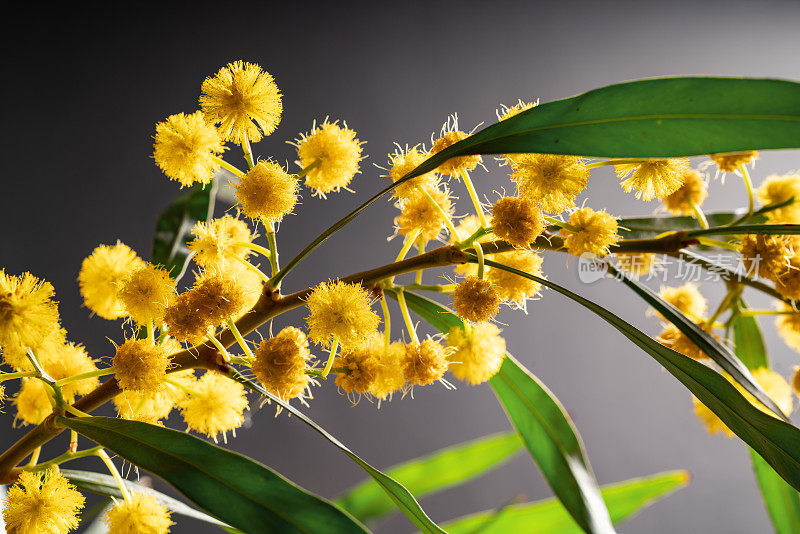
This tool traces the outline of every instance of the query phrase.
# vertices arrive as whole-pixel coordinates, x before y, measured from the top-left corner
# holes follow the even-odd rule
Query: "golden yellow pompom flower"
[[[403,364],[403,372],[405,380],[413,386],[418,385],[425,386],[442,379],[448,368],[448,356],[452,349],[447,349],[434,339],[428,338],[421,342],[405,345],[406,352]]]
[[[13,344],[0,347],[2,354],[2,361],[8,365],[19,371],[33,371],[34,368],[27,356],[27,347],[19,344]],[[44,365],[48,362],[50,355],[55,353],[59,346],[66,343],[66,331],[60,327],[54,330],[46,337],[40,340],[36,345],[30,348],[35,349],[39,361]]]
[[[131,493],[127,499],[114,501],[114,505],[107,511],[104,520],[110,534],[167,534],[174,523],[171,520],[171,512],[165,507],[158,503],[153,496],[141,493]]]
[[[636,191],[636,198],[647,201],[657,198],[663,198],[677,191],[683,183],[689,168],[688,160],[675,158],[648,160],[637,163],[616,165],[616,172],[619,178],[626,178],[621,183],[622,188],[627,192]]]
[[[125,316],[124,308],[118,298],[118,291],[122,281],[134,271],[144,266],[145,262],[138,257],[135,252],[126,245],[118,241],[116,245],[99,245],[88,257],[83,260],[78,279],[80,290],[86,306],[94,313],[103,318],[111,320]]]
[[[521,99],[519,99],[517,103],[511,106],[502,105],[496,112],[499,121],[502,121],[514,116],[524,111],[532,108],[538,105],[538,101],[532,102],[526,102]]]
[[[774,280],[776,276],[784,271],[787,265],[787,260],[800,251],[800,241],[796,235],[785,235],[749,234],[741,237],[741,261],[746,269],[749,276],[757,276]]]
[[[207,123],[202,111],[198,111],[189,115],[182,113],[169,116],[165,122],[157,123],[153,156],[158,167],[171,179],[177,181],[183,186],[190,186],[196,183],[207,184],[211,182],[215,171],[220,167],[214,158],[225,150],[220,134],[212,124]]]
[[[80,374],[96,371],[97,368],[93,360],[86,352],[82,345],[71,343],[66,343],[55,347],[54,353],[49,355],[43,365],[46,372],[57,381]],[[99,385],[99,380],[96,376],[70,382],[62,386],[62,392],[67,402],[73,402],[75,396],[88,394]]]
[[[795,254],[786,258],[783,265],[772,273],[772,279],[775,283],[775,289],[785,298],[796,300],[800,300],[800,255]]]
[[[306,302],[310,313],[307,319],[309,330],[309,339],[328,348],[332,341],[335,336],[344,350],[363,346],[376,332],[381,319],[371,310],[372,297],[361,285],[336,281],[322,282],[313,289]]]
[[[480,164],[482,159],[480,155],[466,155],[451,158],[437,168],[436,171],[442,174],[458,178],[462,172],[474,170]],[[468,133],[456,130],[442,132],[441,136],[432,143],[431,154],[433,155],[469,137]]]
[[[701,319],[705,314],[707,310],[707,302],[705,298],[693,283],[688,283],[677,287],[664,287],[660,289],[659,297],[676,308],[683,314],[696,321]]]
[[[48,386],[41,380],[34,378],[27,378],[22,380],[22,385],[13,402],[17,412],[17,418],[26,424],[39,425],[52,411],[52,406],[49,399],[48,390]]]
[[[253,142],[257,142],[274,132],[281,119],[282,109],[282,96],[272,76],[258,65],[240,61],[235,61],[221,68],[215,76],[206,78],[201,87],[200,105],[208,121],[218,124],[220,133],[225,140],[240,144],[246,139]]]
[[[395,152],[389,155],[389,176],[395,183],[421,164],[429,157],[428,153],[421,150],[416,146],[403,149],[398,144]],[[430,189],[435,189],[438,185],[438,177],[436,171],[431,171],[405,182],[398,186],[393,190],[393,196],[400,198],[407,198],[414,195],[417,187],[422,187]]]
[[[405,383],[405,377],[403,368],[406,352],[405,345],[401,342],[394,342],[384,349],[377,352],[377,356],[380,364],[375,378],[372,382],[368,392],[376,398],[382,400],[391,397],[393,393],[401,389]]]
[[[255,236],[251,232],[246,222],[226,214],[222,217],[206,222],[197,222],[191,233],[196,237],[189,243],[189,247],[195,254],[195,262],[204,267],[220,269],[226,267],[226,257],[231,263],[237,260],[227,257],[233,255],[245,260],[252,250],[243,245],[251,243]]]
[[[453,308],[459,317],[468,321],[475,322],[489,321],[498,311],[501,301],[501,297],[489,281],[470,276],[456,286],[453,295]]]
[[[495,235],[513,245],[520,247],[527,247],[544,231],[544,221],[541,211],[531,199],[523,197],[503,197],[496,202],[492,210],[491,224]]]
[[[191,297],[196,304],[196,308],[203,317],[208,325],[215,327],[224,324],[230,319],[238,316],[245,311],[247,300],[244,293],[232,277],[218,274],[213,271],[207,271],[196,280],[195,286],[190,290]]]
[[[791,306],[783,302],[779,302],[777,310],[784,313],[776,316],[775,323],[779,334],[785,343],[796,351],[800,352],[800,313]]]
[[[113,359],[113,366],[115,370],[115,376],[122,390],[130,390],[149,394],[159,392],[164,386],[163,381],[172,360],[163,346],[155,344],[146,339],[129,339],[119,346]]]
[[[113,402],[120,417],[148,422],[154,422],[168,417],[175,405],[186,397],[187,393],[181,387],[165,382],[163,387],[154,392],[141,392],[129,390],[125,390],[114,398]],[[191,369],[168,374],[169,382],[174,382],[186,388],[191,389],[195,382],[194,373]]]
[[[524,308],[526,300],[538,296],[542,284],[499,268],[494,268],[486,273],[486,279],[493,284],[502,300],[514,302],[519,308]],[[492,255],[494,261],[542,278],[542,257],[534,252],[524,249],[519,249]]]
[[[718,167],[721,172],[733,172],[743,165],[751,163],[758,157],[758,151],[747,151],[745,152],[719,154],[710,154],[709,157]]]
[[[446,227],[446,220],[439,210],[434,206],[424,193],[419,191],[400,201],[401,213],[394,220],[395,226],[399,234],[406,236],[419,230],[419,238],[426,242],[440,238],[442,229]],[[444,184],[441,188],[437,187],[425,189],[434,201],[448,217],[452,217],[454,207],[450,197],[450,192]]]
[[[84,505],[85,499],[69,481],[60,474],[55,467],[43,472],[23,471],[14,485],[9,488],[3,513],[6,528],[9,534],[63,534],[76,529],[80,522],[78,516]]]
[[[510,162],[512,169],[511,179],[515,182],[520,194],[529,198],[541,206],[543,211],[559,213],[573,207],[577,196],[587,187],[590,173],[582,157],[548,154],[514,154],[511,158]]]
[[[285,327],[276,336],[263,340],[254,353],[255,358],[251,366],[256,377],[268,391],[285,401],[301,396],[308,387],[312,378],[305,372],[307,363],[311,358],[307,337],[302,331],[294,327]]]
[[[480,323],[463,328],[455,328],[450,331],[447,337],[447,344],[456,350],[449,358],[451,363],[449,369],[458,379],[476,385],[487,381],[499,371],[505,356],[506,344],[504,339],[500,336],[501,330],[493,324],[487,323]]]
[[[378,354],[381,349],[381,342],[376,335],[367,345],[343,352],[335,360],[333,366],[340,370],[336,372],[335,385],[349,394],[361,395],[369,392],[378,378],[380,371],[381,364]]]
[[[216,372],[208,371],[192,386],[193,392],[178,403],[184,420],[190,429],[208,436],[216,441],[219,434],[223,434],[223,439],[227,438],[227,432],[234,431],[241,426],[245,420],[243,414],[248,405],[244,387],[240,384]]]
[[[652,271],[656,263],[657,259],[656,255],[652,253],[615,253],[614,256],[616,257],[618,266],[626,272],[639,276],[646,275]]]
[[[200,304],[194,296],[194,292],[189,291],[176,297],[171,304],[166,310],[164,320],[171,336],[180,341],[186,341],[194,345],[201,343],[206,339],[208,331],[211,326],[204,316],[200,313]]]
[[[784,207],[767,212],[765,215],[770,223],[784,223],[795,224],[800,223],[800,173],[792,173],[784,175],[769,175],[757,190],[757,195],[762,205],[768,205],[781,203],[793,198],[794,202]]]
[[[662,332],[656,339],[661,344],[677,352],[696,360],[702,360],[707,359],[710,357],[704,352],[682,332],[674,324],[668,324]],[[713,328],[705,326],[704,323],[697,324],[708,333],[715,337],[713,333]]]
[[[597,211],[587,207],[574,211],[568,221],[569,227],[560,228],[560,232],[564,237],[564,244],[569,253],[578,256],[584,253],[590,253],[602,257],[609,253],[609,247],[617,243],[619,237],[617,233],[618,227],[616,219],[603,210]]]
[[[699,208],[707,196],[707,186],[705,178],[700,173],[690,168],[684,175],[684,182],[677,190],[661,199],[666,209],[672,213],[680,215],[693,215],[694,211],[693,204]]]
[[[296,176],[288,173],[282,166],[275,162],[268,160],[259,162],[237,181],[235,188],[235,193],[243,214],[253,220],[259,219],[268,225],[280,222],[286,214],[290,214],[297,204],[299,181]]]
[[[359,170],[359,163],[362,159],[362,144],[356,137],[356,132],[348,128],[345,122],[342,127],[335,122],[330,122],[326,119],[319,127],[315,123],[310,133],[301,135],[294,143],[298,150],[299,165],[306,170],[305,185],[314,190],[314,194],[322,197],[331,192],[337,192],[348,186]]]
[[[36,347],[43,340],[57,332],[60,328],[57,304],[54,300],[54,290],[52,284],[41,280],[26,272],[19,276],[8,275],[0,268],[0,346],[5,347],[11,346]]]
[[[784,414],[789,415],[793,409],[793,403],[792,386],[779,374],[766,368],[762,367],[752,371],[753,377]],[[710,434],[721,433],[730,438],[735,434],[719,419],[719,417],[693,396],[693,401],[695,414]],[[768,415],[775,416],[769,409],[764,406],[749,393],[744,390],[738,383],[733,383],[737,390],[757,408]]]
[[[137,325],[146,325],[151,321],[159,325],[163,320],[165,311],[175,296],[175,282],[162,267],[147,263],[144,266],[131,272],[121,283],[119,288],[118,297],[126,313]]]

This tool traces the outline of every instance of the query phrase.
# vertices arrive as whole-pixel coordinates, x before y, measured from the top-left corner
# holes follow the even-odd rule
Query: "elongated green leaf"
[[[752,448],[750,452],[756,477],[758,481],[766,507],[776,531],[779,534],[800,534],[800,494],[778,475]],[[756,318],[739,316],[733,321],[734,344],[736,353],[743,362],[751,369],[762,367],[770,367],[761,331]],[[742,309],[747,309],[746,304],[740,300],[739,305]]]
[[[554,498],[541,501],[511,506],[499,512],[493,511],[481,512],[447,522],[442,525],[451,534],[497,534],[531,532],[539,534],[578,534],[583,531],[567,512],[559,501]],[[683,470],[658,474],[603,486],[601,492],[613,522],[618,524],[642,509],[684,487],[689,482],[689,474]]]
[[[786,417],[775,403],[755,380],[749,370],[730,349],[708,333],[669,303],[663,300],[648,287],[618,271],[613,267],[609,265],[609,272],[616,275],[614,277],[630,288],[649,304],[667,320],[675,326],[737,382],[763,404],[777,415]]]
[[[377,193],[328,228],[287,263],[276,278],[276,283],[333,234],[345,226],[384,194],[406,181],[435,169],[450,158],[465,154],[520,153],[548,153],[617,158],[632,157],[674,157],[757,149],[800,148],[800,82],[764,79],[683,77],[642,80],[607,86],[570,98],[539,105],[486,128],[434,155],[402,178]]]
[[[696,237],[710,235],[730,235],[753,234],[790,235],[795,235],[800,234],[800,224],[750,224],[738,226],[693,230],[688,233],[688,237]]]
[[[520,447],[522,443],[517,433],[504,433],[484,437],[443,449],[432,454],[389,468],[387,474],[404,485],[409,491],[418,497],[446,489],[465,482],[475,477],[509,459]],[[393,502],[377,482],[372,480],[366,480],[333,501],[362,521],[380,517],[392,511],[395,507]]]
[[[579,436],[563,407],[542,382],[511,356],[507,354],[498,373],[491,379],[490,383],[512,422],[519,432],[529,451],[557,496],[579,524],[589,532],[613,532],[613,528]],[[448,309],[435,302],[405,291],[406,303],[419,315],[433,326],[443,332],[448,332],[451,328],[464,326],[462,321]]]
[[[372,466],[354,453],[342,443],[296,408],[271,394],[260,384],[244,376],[234,369],[230,369],[230,376],[250,389],[266,397],[288,411],[332,443],[361,467],[379,484],[394,503],[412,522],[421,531],[427,534],[432,533],[444,534],[444,531],[433,522],[422,509],[414,497],[403,485]]]
[[[718,416],[728,428],[754,449],[790,484],[800,490],[800,429],[784,421],[763,412],[746,399],[728,380],[707,366],[664,346],[605,308],[550,281],[487,259],[486,265],[499,268],[540,283],[573,300],[601,317],[647,353],[687,387],[691,393]]]
[[[118,485],[112,476],[94,472],[77,470],[61,469],[61,474],[67,478],[73,485],[82,490],[119,499],[123,497]],[[125,484],[130,492],[147,494],[153,497],[162,505],[174,513],[200,520],[221,527],[228,525],[180,501],[146,486],[125,480]]]
[[[220,520],[247,533],[278,532],[297,533],[338,532],[344,533],[367,532],[364,527],[347,513],[331,503],[307,492],[265,466],[239,454],[221,448],[186,433],[137,421],[104,417],[60,418],[60,423],[107,448],[122,458],[164,479],[201,508]]]
[[[162,211],[157,221],[153,244],[152,263],[164,266],[173,278],[178,276],[182,271],[187,259],[189,251],[187,244],[191,237],[191,230],[198,221],[206,221],[210,211],[209,206],[213,203],[215,191],[214,185],[206,185],[204,189],[199,185],[195,185],[186,193],[182,195]]]

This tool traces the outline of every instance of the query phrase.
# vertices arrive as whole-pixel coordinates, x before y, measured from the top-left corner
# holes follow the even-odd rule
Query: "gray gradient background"
[[[494,107],[520,98],[554,100],[610,83],[649,76],[694,74],[766,76],[800,79],[798,2],[632,2],[600,4],[576,1],[553,2],[361,3],[226,6],[187,4],[147,10],[75,8],[68,11],[42,11],[9,20],[3,115],[5,126],[2,166],[0,265],[12,273],[28,270],[54,283],[71,340],[84,342],[94,356],[109,356],[107,336],[120,339],[118,324],[89,317],[74,282],[82,259],[97,245],[121,239],[148,258],[156,214],[180,191],[154,167],[150,155],[154,124],[171,113],[194,111],[201,81],[228,61],[241,58],[259,63],[274,75],[285,96],[285,115],[275,135],[255,146],[255,153],[292,161],[292,148],[284,143],[325,115],[346,120],[367,143],[363,172],[353,184],[356,194],[341,192],[322,202],[305,192],[301,208],[281,228],[280,243],[284,261],[345,212],[385,184],[373,163],[383,164],[393,142],[424,142],[456,110],[465,128],[494,119]],[[599,318],[550,291],[525,314],[503,312],[509,349],[548,385],[568,409],[584,439],[599,482],[608,483],[679,467],[692,472],[690,486],[626,523],[620,532],[767,532],[769,526],[742,442],[708,436],[692,414],[689,393],[671,376]],[[377,409],[367,401],[353,407],[330,384],[318,389],[308,414],[380,468],[509,426],[489,387],[460,386],[452,393],[439,386],[417,389],[414,400],[399,400]],[[253,427],[242,429],[228,446],[263,462],[311,490],[330,497],[365,477],[357,466],[300,422],[265,409],[252,411]],[[387,201],[378,203],[301,265],[284,284],[287,291],[393,260],[400,243],[386,243],[395,211]],[[524,453],[490,474],[457,489],[421,501],[436,521],[499,505],[520,493],[537,500],[552,495],[536,466]],[[640,301],[612,280],[583,286],[563,255],[549,253],[544,264],[547,276],[596,300],[652,334],[659,329]],[[619,214],[647,214],[657,207],[623,194],[608,169],[595,171],[588,192],[589,204]],[[762,153],[754,179],[800,166],[796,152]],[[714,183],[708,210],[744,202],[743,185],[733,177],[724,186]],[[799,357],[778,340],[769,324],[768,340],[777,369],[787,374]],[[490,160],[490,173],[475,172],[475,181],[485,194],[510,183]],[[0,446],[11,444],[23,430],[9,431],[13,408],[0,415]],[[403,516],[394,516],[381,531],[403,533],[413,529]],[[207,532],[208,526],[182,519],[174,532]],[[299,310],[274,325],[299,324],[304,314]],[[719,285],[704,290],[708,297],[720,298]],[[228,159],[241,163],[233,149]],[[50,446],[43,457],[59,452]]]

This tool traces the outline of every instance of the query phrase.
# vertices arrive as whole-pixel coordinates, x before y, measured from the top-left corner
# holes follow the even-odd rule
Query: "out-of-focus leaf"
[[[750,449],[755,474],[758,481],[765,504],[777,534],[800,534],[800,494],[778,475],[769,464],[754,451]],[[769,368],[769,362],[760,328],[755,317],[738,316],[733,322],[734,344],[737,356],[751,369],[762,367]],[[747,309],[746,304],[740,300],[739,305],[742,309]]]
[[[688,237],[696,237],[712,235],[731,235],[754,234],[787,235],[795,235],[800,234],[800,224],[747,224],[747,225],[701,229],[693,230],[688,233]]]
[[[389,497],[414,525],[426,534],[444,534],[443,530],[428,517],[415,498],[402,484],[372,466],[362,459],[324,429],[295,407],[273,395],[260,384],[246,377],[234,369],[229,370],[229,376],[250,389],[266,397],[292,414],[328,440],[367,472],[383,489]]]
[[[502,269],[535,281],[558,292],[580,304],[605,320],[652,357],[687,387],[691,393],[720,418],[726,426],[761,455],[778,474],[796,489],[800,489],[800,429],[757,408],[746,398],[725,378],[707,366],[662,345],[608,310],[550,281],[487,259],[485,265]]]
[[[206,221],[209,214],[209,206],[213,203],[215,192],[215,185],[209,184],[204,188],[199,185],[193,186],[190,190],[179,197],[162,211],[157,221],[154,237],[151,263],[163,265],[173,278],[178,276],[182,271],[187,260],[189,251],[187,243],[191,240],[191,230],[198,221]]]
[[[357,520],[330,502],[309,493],[265,466],[239,454],[221,448],[186,433],[137,421],[103,417],[89,417],[73,418],[59,417],[60,423],[112,451],[123,459],[164,479],[201,508],[221,521],[250,534],[269,532],[308,533],[325,532],[348,533],[368,532]]]
[[[578,534],[583,532],[581,528],[567,512],[559,501],[554,498],[541,501],[510,506],[498,512],[491,510],[470,515],[447,522],[442,525],[449,534],[496,534],[534,532],[538,534]],[[642,509],[651,505],[685,486],[690,479],[686,471],[674,471],[661,473],[601,487],[601,492],[614,524],[620,523]]]
[[[440,450],[428,455],[389,468],[385,473],[401,483],[418,498],[468,481],[508,460],[523,445],[518,434],[514,432],[487,436]],[[382,487],[375,480],[366,480],[333,501],[362,521],[378,518],[394,510],[395,506]]]
[[[568,511],[587,532],[613,532],[613,527],[600,495],[599,489],[587,458],[579,435],[563,407],[541,381],[507,353],[499,372],[489,381],[512,422],[519,432],[533,458],[541,469],[546,479]],[[406,301],[411,309],[436,328],[447,333],[451,328],[463,326],[462,321],[443,305],[406,291]]]

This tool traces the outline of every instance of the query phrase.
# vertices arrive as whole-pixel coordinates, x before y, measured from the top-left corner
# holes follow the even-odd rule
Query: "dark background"
[[[170,114],[195,110],[201,81],[228,61],[243,59],[258,63],[274,75],[284,94],[285,113],[277,132],[254,147],[256,154],[292,162],[292,147],[284,143],[326,116],[343,119],[367,141],[365,162],[353,188],[322,201],[305,192],[302,206],[281,227],[280,243],[284,261],[337,218],[386,183],[373,164],[384,164],[394,141],[413,144],[427,139],[455,111],[466,129],[493,119],[496,106],[521,98],[550,101],[614,82],[651,76],[692,74],[764,76],[800,79],[799,3],[793,2],[558,2],[292,3],[200,3],[56,8],[35,7],[5,19],[3,122],[0,265],[13,274],[27,270],[54,283],[71,340],[83,342],[95,357],[111,356],[109,338],[120,340],[119,324],[88,317],[75,282],[81,260],[98,244],[122,240],[148,258],[155,217],[180,190],[156,169],[151,158],[154,124]],[[770,529],[742,442],[709,436],[693,416],[689,393],[670,375],[596,316],[550,291],[524,314],[506,310],[502,316],[510,349],[560,397],[581,432],[600,483],[609,483],[670,469],[687,468],[693,476],[690,486],[620,527],[621,532],[763,532]],[[377,407],[365,401],[354,407],[329,384],[317,390],[308,414],[376,466],[383,467],[509,426],[489,387],[460,385],[454,393],[437,386],[417,390],[414,397]],[[357,466],[298,421],[257,407],[253,400],[253,428],[243,428],[228,446],[262,461],[312,491],[331,497],[365,477]],[[393,260],[400,242],[386,243],[395,211],[387,201],[378,203],[296,269],[285,285],[287,291]],[[520,493],[537,500],[552,495],[536,467],[525,454],[469,485],[422,500],[435,521],[498,506]],[[552,280],[581,291],[654,335],[659,328],[640,301],[613,280],[582,286],[565,256],[551,253],[545,259],[545,271]],[[619,215],[648,214],[657,207],[622,193],[609,169],[594,171],[587,203]],[[763,153],[753,174],[757,184],[768,174],[798,168],[798,152]],[[744,188],[735,176],[724,185],[715,181],[707,209],[744,205]],[[775,366],[786,375],[799,358],[776,337],[769,321],[764,321]],[[503,171],[489,158],[489,172],[473,175],[485,195],[510,185]],[[14,410],[10,405],[0,417],[0,446],[8,446],[24,429],[9,430]],[[207,532],[210,527],[180,517],[174,532]],[[399,515],[386,523],[384,532],[409,532],[413,527]],[[300,310],[276,322],[274,329],[303,321]],[[720,286],[705,288],[707,296],[719,299]],[[242,165],[237,149],[230,150],[228,160]],[[60,453],[50,445],[42,458]],[[753,306],[769,304],[754,295]],[[183,429],[177,416],[169,424]],[[88,466],[102,472],[99,461]]]

